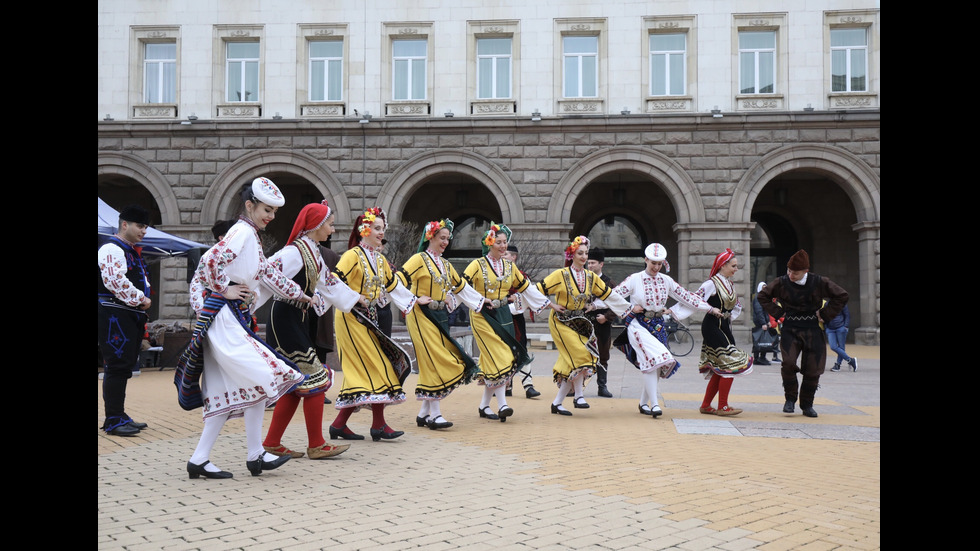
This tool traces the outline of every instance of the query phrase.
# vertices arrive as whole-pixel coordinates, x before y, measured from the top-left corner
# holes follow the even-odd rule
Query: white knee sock
[[[204,419],[204,427],[198,444],[193,454],[190,459],[190,462],[196,465],[200,465],[209,460],[210,453],[223,426],[228,418],[227,414],[215,416]],[[220,469],[209,463],[204,469],[214,472],[220,471]]]
[[[502,407],[507,405],[506,396],[506,385],[502,385],[495,390],[494,393],[497,399],[498,409],[501,409]]]
[[[441,415],[441,409],[439,400],[429,400],[425,401],[429,404],[427,415],[433,419],[438,419]]]
[[[583,384],[584,376],[580,376],[572,381],[572,385],[574,389],[574,396],[576,400],[584,396],[584,386]]]
[[[430,414],[431,409],[430,406],[430,400],[422,400],[422,404],[418,416],[419,418],[426,419]]]
[[[563,401],[572,385],[572,382],[566,379],[559,387],[557,395],[553,401],[553,405],[561,406]]]
[[[262,443],[262,425],[264,417],[265,406],[263,402],[252,406],[244,410],[244,419],[246,431],[247,451],[247,461],[253,461],[260,458],[270,462],[278,457],[268,453],[268,457],[262,457],[265,453]]]
[[[641,404],[649,400],[652,406],[650,407],[658,405],[658,388],[659,374],[657,370],[643,373],[644,392],[641,395]]]
[[[481,410],[484,408],[489,406],[491,399],[494,394],[494,390],[485,386],[482,399],[480,405]]]

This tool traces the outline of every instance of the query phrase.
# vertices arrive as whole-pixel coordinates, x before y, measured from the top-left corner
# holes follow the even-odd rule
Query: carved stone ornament
[[[306,104],[301,107],[303,116],[316,117],[330,117],[343,116],[343,104]]]
[[[260,116],[260,105],[255,104],[251,105],[224,104],[218,106],[218,118],[252,118]]]
[[[692,110],[692,100],[688,98],[666,98],[662,99],[647,99],[647,112],[686,112]]]
[[[474,115],[489,114],[514,114],[516,111],[514,101],[497,101],[493,102],[471,102],[471,110]]]
[[[752,99],[740,99],[739,104],[740,108],[746,110],[773,110],[780,109],[782,105],[782,98],[754,98]]]
[[[601,112],[602,104],[602,100],[567,100],[563,101],[560,101],[561,112],[566,113],[592,113]]]
[[[386,105],[387,114],[393,116],[429,115],[429,105],[426,101],[421,103],[390,103]]]
[[[176,118],[176,106],[164,104],[153,104],[151,105],[138,105],[134,106],[134,119],[172,119]]]

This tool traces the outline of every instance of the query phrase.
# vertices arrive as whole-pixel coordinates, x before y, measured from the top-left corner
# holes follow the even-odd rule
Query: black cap
[[[596,248],[589,251],[589,259],[594,260],[598,262],[604,262],[605,256],[604,250],[600,248]]]
[[[517,247],[514,245],[508,245],[507,249],[509,253],[510,252],[517,253],[519,252]]]
[[[129,205],[120,211],[118,220],[132,223],[148,225],[150,224],[150,219],[148,211],[140,205]]]

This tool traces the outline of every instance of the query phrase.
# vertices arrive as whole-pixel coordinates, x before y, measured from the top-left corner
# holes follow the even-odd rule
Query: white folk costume
[[[302,398],[309,443],[307,450],[311,459],[321,459],[342,453],[348,446],[329,446],[323,437],[322,424],[324,402],[322,394],[332,386],[332,369],[322,364],[317,356],[311,332],[313,314],[323,316],[331,306],[348,313],[361,297],[342,282],[328,269],[321,255],[319,245],[309,234],[320,229],[332,215],[325,200],[322,204],[308,204],[300,212],[290,237],[290,243],[270,258],[270,262],[304,289],[305,293],[313,298],[313,313],[307,305],[276,297],[272,305],[267,332],[268,342],[293,363],[308,378],[291,392],[283,396],[276,404],[269,430],[263,445],[266,450],[276,455],[302,456],[303,452],[294,452],[281,445],[281,439]]]
[[[284,200],[277,187],[267,178],[257,178],[252,184],[246,205],[253,205],[253,211],[247,213],[229,230],[224,239],[212,247],[202,256],[191,285],[191,303],[198,315],[195,331],[188,348],[180,359],[175,377],[180,405],[187,410],[203,407],[205,426],[197,448],[188,465],[190,476],[225,477],[207,468],[211,449],[227,419],[244,415],[248,450],[247,467],[253,475],[276,468],[288,459],[265,453],[261,443],[261,433],[265,407],[271,405],[306,378],[256,335],[251,311],[273,295],[295,300],[304,296],[303,289],[271,264],[263,253],[258,228],[250,217],[258,208],[282,206]],[[247,287],[254,301],[225,299],[224,294],[234,284]]]
[[[584,387],[597,368],[600,355],[593,325],[585,315],[587,310],[596,299],[604,300],[618,314],[625,315],[631,306],[622,296],[613,292],[598,275],[583,267],[579,269],[570,264],[578,248],[590,245],[586,236],[577,236],[565,250],[566,267],[552,272],[537,285],[543,295],[554,297],[554,302],[565,309],[561,312],[552,310],[549,314],[549,328],[559,355],[553,367],[553,378],[559,389],[553,404],[556,413],[562,413],[561,405],[570,388],[574,388],[575,405],[579,408],[588,407],[583,398]]]
[[[513,319],[509,308],[508,295],[513,289],[522,295],[522,300],[533,309],[539,310],[548,305],[548,298],[543,296],[511,261],[488,254],[498,236],[504,240],[509,240],[512,231],[507,226],[491,222],[490,229],[484,233],[482,248],[485,255],[471,262],[464,271],[464,277],[473,288],[491,302],[470,316],[470,324],[480,352],[478,363],[480,368],[479,383],[486,386],[480,408],[480,417],[505,420],[514,410],[506,405],[506,385],[516,373],[533,359],[516,338],[513,327]],[[491,396],[496,396],[502,417],[489,412],[489,404]]]
[[[371,432],[375,440],[395,438],[404,432],[391,430],[384,420],[383,410],[385,406],[404,402],[406,397],[402,386],[411,370],[411,361],[405,351],[384,334],[378,324],[378,304],[383,292],[387,292],[391,302],[405,314],[415,306],[416,297],[400,283],[387,260],[379,251],[366,243],[362,238],[370,235],[372,223],[377,219],[385,220],[381,208],[373,207],[357,218],[349,241],[350,249],[341,256],[334,270],[338,277],[353,290],[365,296],[370,302],[368,307],[357,306],[350,312],[336,311],[335,316],[336,341],[343,372],[343,382],[334,406],[340,411],[330,428],[331,438],[363,439],[345,427],[350,415],[362,406],[370,406],[374,415]]]
[[[419,376],[416,388],[416,398],[423,402],[417,417],[418,426],[427,426],[431,429],[448,428],[453,424],[441,417],[440,401],[461,385],[470,383],[479,371],[475,362],[450,335],[448,312],[454,311],[460,301],[473,311],[481,309],[484,298],[465,282],[452,265],[428,244],[443,229],[448,230],[451,240],[453,223],[450,219],[427,223],[418,252],[407,260],[398,274],[405,286],[417,297],[429,296],[433,301],[423,306],[418,301],[406,317],[406,324],[413,343]]]
[[[640,400],[641,412],[647,413],[644,409],[648,401],[652,403],[651,408],[656,416],[659,409],[657,392],[658,378],[668,378],[680,367],[666,346],[666,333],[663,316],[668,298],[672,298],[697,310],[710,311],[711,307],[696,295],[685,289],[661,271],[652,276],[645,270],[628,276],[614,291],[629,299],[632,305],[642,307],[643,313],[631,313],[624,318],[626,329],[616,340],[614,345],[626,354],[629,361],[644,374],[644,387]],[[654,243],[648,246],[645,251],[646,258],[658,262],[664,262],[667,253],[662,245]]]

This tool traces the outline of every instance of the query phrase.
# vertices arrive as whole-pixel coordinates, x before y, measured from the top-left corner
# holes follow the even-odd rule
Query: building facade
[[[302,204],[327,198],[337,214],[336,250],[342,250],[353,219],[368,206],[383,206],[393,223],[419,223],[447,216],[458,222],[454,253],[461,259],[478,255],[473,240],[491,220],[507,222],[524,249],[549,257],[556,268],[568,237],[584,233],[607,251],[608,265],[622,274],[637,268],[644,244],[657,240],[669,248],[672,277],[692,289],[706,278],[714,255],[730,246],[744,268],[736,278],[746,307],[757,283],[780,275],[790,254],[803,247],[811,254],[813,271],[830,277],[851,291],[852,334],[858,343],[880,342],[880,12],[877,2],[833,0],[800,6],[774,1],[736,2],[699,1],[598,3],[581,1],[418,2],[99,2],[99,195],[113,206],[139,201],[155,213],[159,229],[209,244],[212,223],[236,215],[235,191],[256,176],[268,176],[282,188],[288,201],[273,224],[269,243],[283,240]],[[161,263],[157,317],[170,320],[190,319],[184,258]],[[735,324],[744,335],[752,322],[747,316]]]

